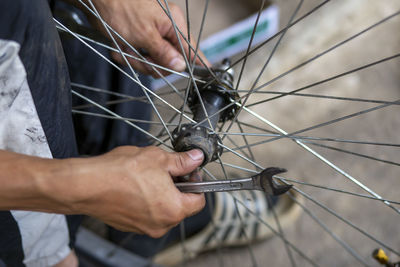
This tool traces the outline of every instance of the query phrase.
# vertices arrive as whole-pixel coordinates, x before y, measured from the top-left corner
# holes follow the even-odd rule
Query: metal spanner
[[[219,192],[229,191],[244,190],[260,190],[270,195],[274,195],[274,196],[282,194],[289,190],[293,185],[283,185],[279,184],[274,181],[273,176],[280,173],[286,172],[286,169],[274,167],[270,167],[255,175],[251,177],[247,178],[234,179],[226,180],[206,181],[200,182],[185,182],[175,183],[176,187],[182,192],[189,193]]]

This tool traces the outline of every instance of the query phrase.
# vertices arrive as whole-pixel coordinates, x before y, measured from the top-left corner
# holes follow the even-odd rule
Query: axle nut
[[[202,126],[196,126],[196,128],[194,124],[183,124],[179,131],[178,127],[174,130],[172,134],[174,138],[172,142],[175,151],[180,152],[184,152],[193,149],[201,149],[204,154],[204,159],[201,167],[212,161],[216,160],[222,152],[222,148],[218,146],[218,142],[221,142],[220,138],[215,134],[211,134],[208,129]]]

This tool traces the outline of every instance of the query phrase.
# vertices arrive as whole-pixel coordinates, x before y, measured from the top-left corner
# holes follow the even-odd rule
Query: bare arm
[[[140,148],[136,147],[121,147],[101,156],[90,158],[76,158],[59,160],[38,158],[0,150],[0,209],[30,210],[68,214],[85,214],[96,217],[121,230],[148,234],[154,237],[159,237],[186,217],[198,212],[204,205],[204,196],[199,194],[183,194],[178,191],[173,183],[172,177],[189,173],[202,163],[203,156],[200,150],[194,150],[184,153],[169,153],[155,147]]]

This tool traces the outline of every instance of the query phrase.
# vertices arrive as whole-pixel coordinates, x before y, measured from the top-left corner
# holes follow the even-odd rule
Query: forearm
[[[0,210],[29,210],[60,213],[73,213],[71,205],[65,192],[68,187],[66,183],[70,170],[67,165],[69,164],[68,160],[45,159],[37,157],[28,156],[3,150],[0,150]],[[61,189],[65,186],[64,190]]]

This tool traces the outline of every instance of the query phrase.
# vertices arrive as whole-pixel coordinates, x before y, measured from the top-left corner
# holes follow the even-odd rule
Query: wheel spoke
[[[289,182],[292,183],[299,184],[316,188],[318,188],[334,192],[342,193],[345,194],[355,196],[362,198],[365,198],[378,201],[384,202],[385,201],[394,204],[400,205],[400,201],[395,201],[383,198],[381,199],[368,195],[356,193],[344,190],[325,186],[321,185],[313,184],[301,181],[290,178],[290,179],[285,177],[275,176],[275,178],[276,178],[283,181],[287,183]]]
[[[376,161],[380,162],[397,166],[400,166],[400,163],[395,162],[378,158],[376,157],[369,156],[361,153],[358,153],[343,149],[325,145],[316,143],[315,142],[305,141],[304,142],[312,145],[321,147],[340,152],[350,154],[356,156],[365,158]]]
[[[288,246],[290,246],[297,253],[303,258],[307,261],[313,266],[319,266],[318,264],[302,252],[299,248],[289,241],[270,225],[259,217],[257,213],[256,213],[248,207],[240,200],[230,192],[228,192],[237,202],[239,204],[245,209],[252,215],[253,215],[255,219],[265,226],[270,230],[277,236],[286,242]],[[210,172],[205,168],[204,167],[204,172],[213,180],[217,180],[217,178]]]
[[[378,194],[343,170],[309,147],[300,141],[298,140],[293,140],[294,142],[300,146],[330,167],[340,174],[370,194],[376,197],[377,198],[382,199],[382,197]],[[244,106],[244,110],[251,114],[258,119],[278,131],[285,135],[289,134],[274,124],[256,113],[245,107]],[[387,202],[383,202],[384,204],[399,214],[400,214],[400,210],[392,206],[391,203]]]
[[[177,26],[174,20],[171,15],[171,14],[167,0],[164,0],[165,7],[167,11],[167,14],[171,21],[174,29],[177,40],[178,40],[179,46],[188,70],[192,82],[194,79],[194,77],[192,69],[191,70],[189,60],[186,56],[185,50],[182,44],[181,39],[179,35]],[[193,81],[193,86],[195,90],[201,106],[208,122],[209,126],[212,130],[214,130],[210,120],[206,109],[199,90],[197,84]],[[160,3],[159,4],[164,10],[164,8],[159,0],[156,1]],[[190,43],[187,44],[190,45]]]
[[[234,202],[235,210],[240,222],[240,236],[242,233],[245,239],[246,239],[248,251],[252,262],[253,267],[257,267],[258,265],[252,248],[250,244],[251,244],[247,233],[245,227],[242,216],[238,207],[238,204],[236,199],[235,197]],[[222,163],[220,156],[218,154],[218,159],[225,178],[227,180],[229,179],[224,166]]]
[[[360,111],[347,115],[334,119],[312,126],[290,133],[285,133],[281,132],[281,135],[267,140],[265,140],[251,144],[249,145],[254,146],[267,143],[274,141],[275,141],[284,137],[288,137],[297,135],[297,134],[312,130],[326,126],[332,124],[345,120],[365,114],[374,111],[390,106],[396,104],[400,103],[400,100],[396,100],[398,101],[391,102],[371,108]],[[245,106],[246,111],[250,112],[249,113],[254,115],[255,113],[246,107]],[[299,140],[295,138],[290,138],[294,141],[299,141]],[[257,114],[256,117],[263,119],[262,117]]]
[[[195,49],[189,41],[185,35],[179,28],[177,28],[168,8],[168,4],[165,0],[164,2],[166,3],[166,8],[161,2],[161,0],[156,0],[161,8],[162,8],[164,12],[168,17],[172,23],[173,24],[175,33],[180,34],[177,37],[179,43],[182,51],[185,51],[184,50],[181,44],[181,37],[187,44],[189,49],[193,51],[195,51]],[[218,79],[214,73],[205,62],[201,57],[198,57],[203,66],[204,66],[212,77],[216,80],[218,80]],[[183,52],[183,54],[184,58],[189,70],[190,70],[188,62],[186,56],[187,55]],[[190,75],[191,79],[194,75]]]
[[[240,71],[235,88],[237,90],[238,90],[243,73],[249,54],[253,41],[256,31],[261,13],[263,9],[265,4],[265,0],[262,0],[257,15],[254,25],[252,33],[248,44],[246,52],[244,56],[244,59],[242,63]]]
[[[302,6],[304,0],[300,0],[290,18],[287,26],[285,31],[283,31],[273,48],[261,70],[252,85],[250,91],[245,98],[244,97],[243,104],[238,108],[240,109],[236,112],[234,117],[230,123],[226,131],[228,132],[236,121],[239,115],[243,108],[241,107],[245,106],[248,100],[252,93],[255,89],[258,82],[268,65],[269,65],[270,61],[280,45],[282,40],[286,34],[290,24],[291,24],[298,12]]]
[[[294,197],[292,193],[289,192],[288,194],[291,199],[298,205],[302,208],[302,210],[320,226],[326,232],[340,245],[360,263],[365,266],[369,266],[369,264],[365,262],[365,260],[348,244],[344,241],[332,231],[330,230],[328,226],[319,219],[310,209],[305,206]]]
[[[316,55],[301,63],[289,70],[283,73],[272,79],[266,83],[265,83],[255,90],[256,91],[257,91],[262,88],[267,86],[272,83],[280,79],[294,71],[301,68],[315,60],[345,44],[346,43],[358,37],[376,27],[386,22],[400,14],[400,11],[398,11],[390,15],[374,24],[361,31],[342,41],[322,52]]]
[[[59,26],[67,31],[93,51],[106,61],[111,65],[120,71],[120,72],[133,81],[137,84],[144,90],[156,98],[176,112],[180,114],[180,111],[177,109],[172,105],[156,94],[151,90],[146,87],[142,84],[137,81],[131,76],[127,73],[121,68],[110,60],[95,49],[82,39],[67,28],[61,23],[58,20],[54,19],[54,20]],[[185,118],[192,122],[194,122],[191,118],[186,115],[184,115]]]
[[[243,134],[242,137],[245,143],[250,154],[250,159],[254,161],[255,161],[254,153],[253,153],[248,141],[246,135],[244,135],[244,131],[242,127],[240,122],[238,121],[237,120],[237,125],[241,133]]]
[[[342,143],[367,146],[389,149],[400,147],[397,139],[387,140],[378,135],[377,138],[358,135],[350,138],[332,137],[325,133],[315,137],[303,133],[322,128],[326,131],[330,129],[324,126],[340,126],[339,122],[354,118],[362,119],[362,115],[388,107],[400,106],[400,100],[393,101],[378,94],[375,100],[363,96],[351,97],[302,92],[344,77],[376,66],[400,57],[399,53],[366,64],[328,77],[321,77],[301,87],[287,88],[284,93],[277,89],[266,91],[268,86],[324,56],[363,35],[399,15],[400,11],[391,14],[356,33],[352,32],[339,42],[315,54],[310,54],[276,76],[261,85],[260,80],[279,48],[289,29],[318,10],[330,1],[322,1],[302,16],[295,19],[305,0],[298,0],[286,25],[270,38],[252,48],[260,17],[266,1],[261,0],[246,51],[225,72],[236,65],[241,64],[233,91],[242,95],[215,113],[209,115],[200,93],[201,86],[217,81],[216,75],[206,64],[199,49],[199,45],[208,16],[209,0],[206,0],[201,18],[199,33],[196,40],[189,35],[192,31],[189,13],[189,0],[185,0],[186,6],[186,28],[179,29],[173,17],[167,0],[156,0],[170,21],[177,40],[176,46],[181,53],[187,66],[187,73],[180,73],[149,61],[135,48],[135,44],[130,44],[101,18],[92,1],[78,0],[103,26],[109,37],[103,43],[73,32],[55,19],[57,28],[73,36],[140,87],[143,92],[142,96],[133,96],[71,82],[72,87],[82,89],[78,91],[72,90],[72,95],[84,100],[83,104],[72,108],[74,114],[124,122],[144,134],[151,144],[158,146],[162,145],[171,151],[172,129],[179,128],[185,123],[190,123],[195,126],[207,124],[211,134],[216,134],[226,143],[218,142],[218,146],[223,149],[224,155],[218,155],[218,159],[208,165],[223,172],[223,178],[228,179],[228,172],[233,171],[253,175],[264,169],[264,159],[258,158],[262,145],[282,139],[291,140],[336,172],[363,190],[342,189],[310,182],[306,179],[295,179],[273,176],[283,184],[296,184],[286,197],[290,197],[295,208],[301,208],[312,220],[322,228],[324,234],[331,236],[335,242],[362,265],[369,266],[364,256],[359,254],[352,242],[347,243],[330,227],[324,217],[318,217],[309,206],[305,205],[294,196],[303,196],[311,206],[317,206],[330,214],[362,235],[399,256],[400,252],[396,251],[388,240],[378,238],[364,228],[362,224],[358,225],[345,218],[346,214],[339,213],[299,188],[315,189],[318,193],[333,192],[333,197],[341,197],[352,196],[354,201],[371,200],[381,208],[379,201],[400,215],[400,201],[388,199],[393,197],[385,194],[379,195],[382,188],[364,184],[361,177],[352,176],[340,166],[340,161],[331,161],[321,151],[325,148],[335,152],[326,152],[334,155],[339,154],[345,161],[349,156],[372,160],[378,163],[385,163],[384,167],[400,166],[400,163],[387,156],[378,157],[370,151],[361,153],[347,149],[340,148]],[[320,123],[289,133],[250,108],[287,96],[305,97],[309,100],[320,99],[342,101],[333,103],[352,105],[352,103],[370,103],[376,105],[338,117],[329,117]],[[237,195],[228,193],[233,197],[236,214],[240,224],[238,236],[249,244],[247,248],[251,265],[257,266],[256,256],[250,243],[252,230],[247,224],[250,215],[281,239],[292,267],[297,265],[296,259],[298,255],[313,266],[319,265],[302,251],[303,247],[295,245],[290,239],[289,232],[285,232],[271,199],[267,196],[268,204],[271,209],[268,215],[273,217],[272,225],[260,215],[264,211],[258,207],[252,208],[240,198],[246,194],[240,191]],[[249,66],[250,56],[268,43],[272,45],[267,58],[248,90],[239,89],[244,77],[245,68]],[[136,71],[130,64],[132,59],[148,65],[153,71],[159,74],[169,88],[155,92],[141,83]],[[121,116],[110,110],[117,104],[126,103],[136,101],[151,105],[154,112],[154,118],[145,120]],[[188,98],[191,92],[195,93],[205,117],[202,121],[193,121]],[[94,48],[98,46],[120,54],[129,69],[127,72]],[[187,265],[187,261],[192,257],[185,229],[186,225],[182,222],[180,226],[183,266]],[[210,119],[233,107],[239,107],[232,121],[213,125]],[[207,68],[212,78],[203,80],[194,77],[194,67],[199,61]],[[180,90],[159,71],[165,71],[187,79]],[[222,240],[227,231],[221,236],[216,234],[210,237],[217,247],[219,266],[223,266],[223,258],[221,254]],[[88,98],[83,90],[95,93],[108,100],[103,103],[99,103]],[[217,233],[218,223],[214,221],[211,197],[207,194],[211,216],[211,223]],[[116,246],[112,257],[116,250],[123,247],[134,235],[129,235]],[[203,167],[206,177],[212,180],[216,179],[215,174]],[[164,248],[166,237],[159,243],[158,250]],[[248,120],[248,115],[264,124]],[[145,130],[139,125],[150,125],[150,130]],[[249,101],[251,95],[257,95],[257,99]],[[131,50],[127,53],[126,46]],[[231,91],[227,89],[223,93]]]
[[[284,246],[292,267],[295,267],[296,265],[292,254],[291,249],[288,244],[286,239],[281,225],[280,220],[276,213],[275,208],[270,196],[266,194],[266,199],[267,197],[268,204],[271,208],[271,211],[273,215],[278,231],[281,236],[285,238],[283,239],[282,239]]]
[[[282,29],[257,46],[248,53],[240,58],[236,61],[232,63],[230,67],[225,70],[224,72],[226,72],[245,59],[250,55],[255,52],[262,47],[267,44],[274,39],[282,34],[283,32],[292,27],[310,15],[329,2],[330,2],[330,0],[326,0],[321,3],[302,16],[298,19],[293,22],[288,26]],[[218,79],[214,78],[215,80],[210,81],[206,84],[208,85],[208,84]]]
[[[96,14],[98,18],[101,22],[104,28],[107,32],[112,41],[117,48],[125,63],[129,68],[136,81],[141,85],[143,85],[142,84],[136,72],[133,68],[130,63],[124,55],[118,43],[113,36],[98,12],[91,0],[88,0],[89,4],[91,5],[92,9]],[[141,87],[144,94],[152,107],[158,118],[161,122],[167,133],[170,137],[172,140],[172,136],[162,117],[157,108],[154,104],[151,98],[147,92]]]
[[[181,95],[171,83],[161,74],[157,68],[155,68],[153,64],[149,64],[150,62],[126,40],[116,31],[111,27],[102,19],[98,13],[99,12],[94,12],[88,5],[81,0],[78,0],[85,8],[97,18],[101,21],[112,40],[115,43],[114,35],[113,37],[110,33],[110,31],[114,33],[123,43],[137,55],[140,57],[141,61],[149,66],[154,72],[160,76],[163,81],[176,91],[177,94],[181,97],[183,97]],[[117,50],[124,59],[126,62],[126,58],[125,54],[127,53],[123,53],[117,43]],[[90,3],[94,10],[94,7],[93,5],[90,1]],[[130,66],[129,64],[128,62],[128,66]]]
[[[274,100],[291,94],[294,93],[308,89],[331,81],[342,77],[356,72],[365,69],[382,63],[400,57],[400,53],[393,55],[373,62],[353,69],[334,76],[328,78],[311,84],[282,94],[282,95],[277,96],[264,100],[249,104],[249,105],[246,106],[249,107]],[[265,85],[265,84],[255,89],[256,91],[262,89]]]
[[[292,187],[292,189],[299,193],[306,198],[317,205],[348,225],[356,230],[371,240],[384,247],[400,257],[400,253],[395,250],[383,242],[379,240],[351,222],[338,214],[336,212],[320,202],[316,200],[306,193],[302,191],[296,187]]]
[[[149,61],[147,59],[143,59],[135,56],[131,54],[124,52],[123,51],[123,55],[127,57],[148,65],[151,67],[153,67],[157,70],[162,70],[179,76],[183,78],[190,79],[189,75],[173,70]],[[110,51],[115,52],[120,52],[115,48],[103,43],[99,42],[88,37],[80,34],[73,31],[72,32],[71,30],[72,36],[76,36],[83,40],[107,49]],[[162,74],[159,74],[160,78],[161,78],[172,88],[174,88],[173,84],[168,81]],[[57,29],[63,32],[69,33],[68,31],[61,27],[57,25],[56,26]],[[195,80],[200,83],[204,83],[206,82],[202,80],[197,78]],[[108,26],[108,27],[111,31],[111,27]],[[174,92],[180,95],[177,91]]]
[[[253,136],[264,137],[277,137],[293,139],[305,140],[326,141],[331,142],[348,143],[355,144],[370,145],[383,146],[396,147],[400,147],[400,144],[394,143],[386,143],[367,141],[363,141],[347,139],[320,137],[316,137],[296,135],[285,135],[278,133],[253,133],[245,132],[237,133],[217,132],[218,135],[239,136],[244,136],[249,137]],[[258,144],[246,144],[246,146],[236,147],[235,150],[256,146]],[[252,127],[247,125],[245,126]],[[260,129],[259,127],[256,128]]]
[[[256,91],[258,92],[253,92],[253,94],[269,94],[282,95],[297,96],[306,97],[317,98],[321,98],[335,100],[351,101],[356,102],[374,103],[379,104],[386,104],[391,102],[389,101],[370,99],[356,98],[325,95],[314,94],[300,93],[293,93],[287,94],[287,92],[267,91]],[[238,90],[238,92],[246,93],[250,92],[247,90]],[[234,90],[227,90],[228,92],[232,92]],[[397,104],[400,105],[400,103]]]
[[[121,116],[120,116],[114,112],[104,107],[90,99],[84,96],[73,90],[72,89],[72,94],[77,96],[90,103],[111,115],[121,119],[126,123],[134,128],[156,140],[160,143],[167,147],[167,148],[172,149],[172,147],[171,147],[161,140],[154,136],[150,133],[144,130],[138,126],[131,122],[127,120],[123,120]]]
[[[72,113],[77,114],[86,115],[95,117],[99,117],[113,120],[117,120],[128,121],[138,123],[149,124],[162,126],[161,122],[157,122],[153,121],[136,119],[132,118],[120,117],[116,117],[111,115],[107,115],[98,113],[84,111],[78,110],[74,110],[73,108]],[[177,124],[166,123],[167,126],[177,126]],[[91,105],[94,106],[96,105]]]

